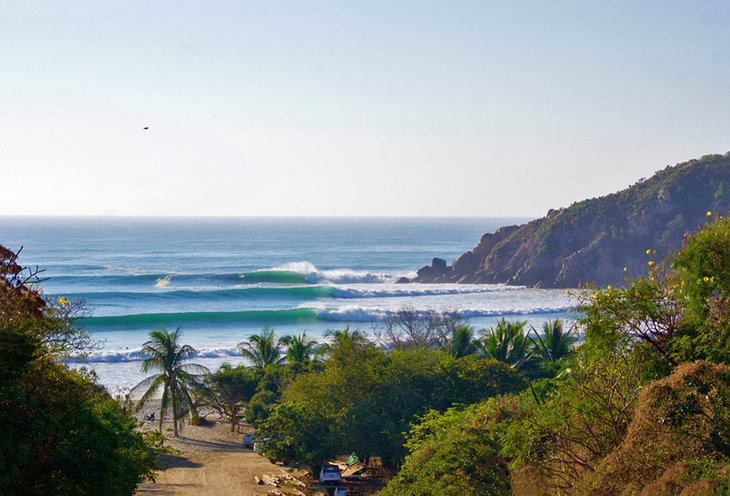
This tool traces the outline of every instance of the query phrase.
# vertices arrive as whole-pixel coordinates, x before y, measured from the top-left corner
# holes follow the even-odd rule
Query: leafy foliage
[[[279,341],[286,346],[286,362],[291,365],[304,366],[308,365],[320,351],[320,345],[314,340],[308,339],[304,331],[301,335],[289,336],[285,336]]]
[[[504,453],[512,458],[515,468],[529,462],[540,469],[557,491],[565,491],[572,487],[605,456],[622,441],[632,417],[633,408],[642,384],[642,363],[632,353],[613,353],[600,362],[578,360],[558,388],[544,401],[533,409],[532,414],[521,422],[510,426],[505,441]]]
[[[573,352],[573,347],[576,340],[575,335],[571,332],[564,330],[563,321],[559,319],[549,319],[542,325],[542,335],[533,329],[536,337],[532,339],[534,355],[545,361],[556,362],[563,360],[570,356]]]
[[[524,330],[526,322],[522,321],[515,321],[509,322],[505,318],[501,318],[495,327],[487,330],[481,341],[481,346],[483,354],[488,357],[504,362],[518,369],[524,366],[532,357],[531,342]]]
[[[233,367],[225,362],[217,371],[209,375],[202,387],[196,388],[196,392],[204,404],[216,410],[220,416],[228,419],[231,424],[231,432],[237,430],[242,419],[244,410],[255,394],[263,373],[260,369],[241,366]]]
[[[343,340],[334,347],[321,372],[298,375],[283,392],[283,407],[276,407],[266,421],[260,424],[260,430],[276,439],[267,449],[270,455],[316,466],[327,457],[338,453],[355,452],[363,459],[378,455],[386,466],[400,466],[406,454],[403,434],[414,419],[432,408],[443,410],[458,401],[477,401],[493,395],[517,390],[525,386],[524,379],[510,367],[492,360],[479,359],[473,356],[456,359],[444,351],[419,348],[387,351],[371,346],[360,345],[352,340]],[[307,425],[309,430],[300,430],[301,425]]]
[[[157,451],[152,443],[136,430],[136,420],[93,381],[93,377],[68,369],[58,358],[78,349],[86,339],[85,334],[73,328],[67,318],[66,301],[46,301],[31,282],[36,280],[33,275],[23,277],[24,269],[16,262],[18,255],[0,245],[0,350],[0,409],[3,420],[0,442],[0,495],[37,494],[76,495],[132,495],[139,481],[153,477],[157,458]]]
[[[271,365],[281,364],[285,358],[282,356],[281,349],[285,342],[276,335],[275,330],[266,326],[262,330],[261,334],[252,335],[248,340],[238,344],[238,349],[244,357],[250,359],[255,366],[263,369]]]
[[[730,361],[730,248],[730,219],[723,218],[709,224],[688,240],[685,248],[668,262],[668,267],[657,266],[649,277],[635,279],[625,288],[613,288],[584,295],[581,310],[585,313],[581,321],[586,331],[586,338],[592,346],[607,349],[617,346],[621,342],[640,342],[650,347],[666,365],[673,366],[685,361],[704,359],[720,362]]]
[[[512,399],[493,399],[464,408],[452,408],[443,413],[429,411],[410,431],[406,445],[411,453],[404,467],[381,494],[385,496],[436,495],[511,495],[509,471],[504,459],[499,455],[501,432],[508,424],[510,420],[521,416],[519,401]]]
[[[445,347],[452,356],[459,358],[474,354],[476,354],[479,350],[479,346],[475,337],[474,329],[468,325],[458,325],[452,329],[450,335],[445,343]]]
[[[672,343],[672,352],[685,359],[706,358],[712,361],[730,364],[730,218],[718,218],[690,238],[686,246],[672,261],[674,289],[673,298],[681,304],[684,312],[676,343]]]
[[[518,367],[530,377],[548,371],[547,378],[530,383],[529,391],[441,413],[433,410],[412,426],[405,445],[410,451],[406,463],[383,493],[389,496],[417,494],[632,495],[724,494],[730,474],[730,377],[726,366],[707,362],[727,363],[730,350],[728,309],[730,282],[730,220],[709,214],[710,222],[686,241],[683,249],[664,263],[656,263],[654,249],[645,248],[643,264],[651,268],[646,277],[635,278],[620,288],[595,289],[582,293],[577,323],[585,340],[576,348],[575,337],[557,322],[548,322],[527,347],[521,325],[502,321],[481,340],[485,354]],[[514,404],[509,413],[490,417],[483,414],[496,401]],[[697,208],[705,200],[697,198]]]

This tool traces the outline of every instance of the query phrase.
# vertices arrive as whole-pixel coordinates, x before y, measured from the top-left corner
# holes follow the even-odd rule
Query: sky
[[[167,1],[0,1],[0,215],[445,216],[542,216],[550,209],[622,189],[666,166],[707,154],[730,152],[730,3],[726,1],[440,1]]]

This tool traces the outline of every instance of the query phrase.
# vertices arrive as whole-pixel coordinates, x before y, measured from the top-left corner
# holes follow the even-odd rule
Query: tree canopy
[[[16,253],[0,245],[0,383],[0,409],[3,420],[0,441],[0,494],[9,495],[42,494],[67,495],[132,495],[138,482],[153,476],[157,459],[155,447],[146,436],[136,430],[136,420],[87,374],[69,369],[59,358],[81,350],[87,340],[86,334],[74,327],[67,308],[71,302],[45,299],[35,284],[38,272],[28,271],[18,264]]]

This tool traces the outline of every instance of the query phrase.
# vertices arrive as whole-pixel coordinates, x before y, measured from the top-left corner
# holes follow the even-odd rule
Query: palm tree
[[[532,339],[534,353],[546,361],[559,361],[572,353],[575,340],[574,334],[570,331],[566,332],[563,327],[563,321],[560,319],[550,319],[543,323],[542,330],[542,336],[532,327],[537,339]]]
[[[280,342],[286,346],[286,358],[289,364],[304,364],[309,363],[318,350],[318,343],[314,340],[307,339],[305,330],[301,335],[295,336],[285,336],[281,338]]]
[[[255,367],[263,369],[270,365],[279,364],[283,362],[285,358],[282,355],[281,348],[284,343],[282,339],[277,338],[276,334],[274,329],[264,325],[261,334],[250,336],[248,340],[238,344],[237,347],[241,354],[252,361]]]
[[[473,354],[477,352],[478,346],[475,341],[474,334],[474,329],[468,325],[461,325],[454,327],[451,331],[451,335],[446,344],[446,349],[453,357],[458,358]]]
[[[168,409],[172,408],[173,428],[174,437],[178,437],[178,420],[190,412],[194,416],[198,415],[191,396],[190,391],[201,383],[209,371],[206,367],[197,364],[185,363],[197,352],[194,348],[186,344],[180,345],[181,331],[179,327],[173,332],[163,329],[150,332],[150,338],[143,346],[140,354],[144,357],[141,368],[143,372],[160,371],[143,380],[132,389],[132,393],[139,390],[145,390],[138,403],[137,408],[141,408],[157,393],[161,390],[162,394],[160,409],[159,428],[161,433],[164,419]]]
[[[496,327],[487,330],[480,343],[480,347],[485,356],[499,360],[508,364],[517,369],[521,368],[524,364],[532,358],[530,347],[531,342],[528,336],[524,333],[525,321],[508,322],[502,317],[497,323]]]
[[[324,332],[324,336],[331,338],[332,342],[323,344],[321,348],[325,351],[329,351],[333,348],[342,343],[350,341],[355,345],[360,345],[365,343],[367,339],[367,335],[363,332],[359,330],[350,330],[350,326],[346,326],[343,330],[337,330],[329,329]]]

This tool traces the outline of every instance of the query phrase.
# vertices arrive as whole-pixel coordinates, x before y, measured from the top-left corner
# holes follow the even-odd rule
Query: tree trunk
[[[177,400],[175,392],[176,390],[176,382],[174,378],[171,382],[171,392],[170,390],[171,396],[172,411],[173,421],[173,436],[177,438],[179,435],[178,429],[177,406]]]

